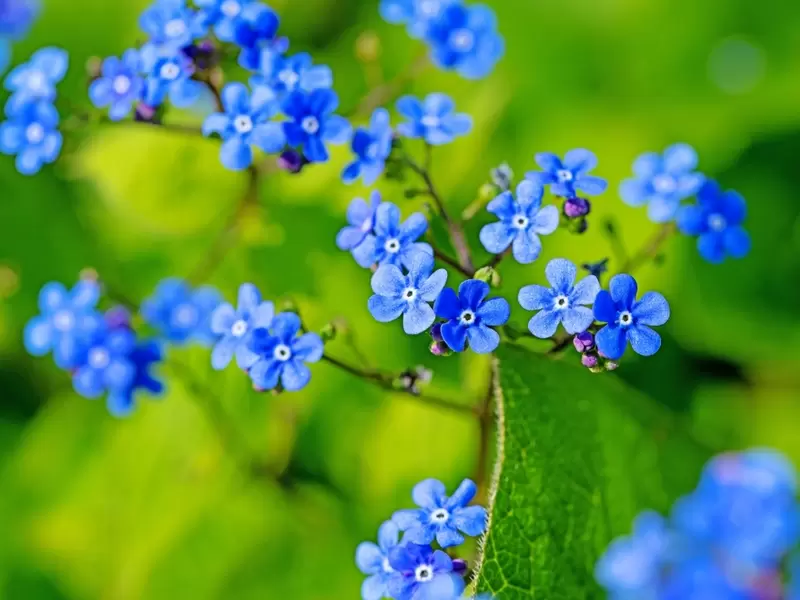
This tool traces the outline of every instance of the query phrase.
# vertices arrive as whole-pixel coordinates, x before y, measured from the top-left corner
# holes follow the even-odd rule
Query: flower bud
[[[442,323],[435,323],[432,327],[430,331],[431,336],[435,342],[443,342],[444,340],[441,331]]]
[[[578,352],[583,353],[590,350],[594,348],[594,337],[592,333],[586,331],[576,335],[573,339],[573,344],[575,348]]]
[[[327,342],[331,341],[335,339],[337,334],[337,329],[334,323],[326,323],[320,331],[320,336],[323,342]]]
[[[115,306],[107,311],[104,316],[105,321],[109,328],[113,330],[114,329],[129,328],[131,324],[131,314],[129,310],[123,306]]]
[[[430,347],[430,352],[435,356],[448,356],[451,352],[448,346],[443,342],[433,341]]]
[[[510,167],[507,163],[503,163],[490,171],[490,176],[493,183],[501,192],[508,191],[512,184],[514,174]]]
[[[86,72],[90,79],[93,80],[100,78],[102,74],[102,67],[103,61],[100,57],[92,56],[86,62]]]
[[[379,36],[373,31],[365,31],[357,38],[355,47],[356,53],[356,57],[362,62],[367,63],[374,62],[380,57],[381,49],[381,44]]]
[[[586,367],[591,369],[596,367],[598,363],[598,357],[594,355],[590,354],[583,354],[581,358],[581,364]]]
[[[452,559],[453,572],[459,575],[463,575],[467,570],[468,564],[466,560],[460,559]]]
[[[588,228],[588,220],[584,217],[578,217],[580,218],[570,220],[567,229],[572,233],[577,234],[581,234],[585,232]]]
[[[139,122],[145,122],[154,123],[156,122],[157,108],[140,102],[136,106],[134,117],[135,120]]]
[[[590,202],[586,199],[578,197],[570,198],[565,201],[563,207],[563,211],[566,216],[572,219],[582,217],[590,213],[591,207]]]
[[[467,221],[471,219],[493,199],[497,196],[499,191],[497,187],[490,183],[484,183],[479,189],[477,198],[468,205],[462,212],[462,220]]]
[[[299,173],[307,162],[304,156],[299,152],[290,148],[282,153],[277,160],[278,167],[290,173],[294,174]]]
[[[493,287],[497,287],[500,285],[501,281],[499,273],[491,266],[487,266],[479,269],[475,273],[473,277],[478,280],[486,282]]]

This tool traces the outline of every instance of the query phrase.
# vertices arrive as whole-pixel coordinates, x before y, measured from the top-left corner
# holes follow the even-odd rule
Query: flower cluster
[[[785,583],[782,571],[787,564],[790,552],[800,540],[800,506],[797,500],[796,471],[783,456],[771,450],[751,450],[717,456],[708,463],[695,490],[675,503],[669,519],[651,511],[643,512],[634,522],[632,535],[614,540],[596,565],[596,579],[611,597],[620,599],[679,598],[718,598],[743,599],[797,597]]]
[[[40,9],[39,0],[5,0],[0,6],[0,74],[4,71],[9,63],[11,51],[11,43],[22,39],[28,32]]]
[[[464,544],[465,536],[474,537],[482,534],[486,529],[487,515],[483,507],[469,504],[477,493],[476,485],[470,480],[464,480],[450,498],[443,483],[434,479],[427,479],[414,486],[412,497],[418,509],[396,511],[391,519],[380,526],[378,533],[378,544],[363,541],[356,550],[356,565],[367,577],[362,586],[362,600],[390,598],[397,600],[456,600],[465,589],[464,579],[467,569],[466,561],[451,558],[445,550]],[[442,549],[433,549],[434,542]]]

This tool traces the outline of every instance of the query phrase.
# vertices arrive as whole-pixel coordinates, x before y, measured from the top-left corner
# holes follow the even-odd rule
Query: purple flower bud
[[[581,217],[589,214],[591,207],[590,202],[586,199],[578,197],[570,198],[566,200],[563,207],[563,211],[566,216],[572,219]]]
[[[591,350],[594,346],[594,337],[592,333],[586,331],[576,335],[573,339],[573,344],[577,351],[581,353]]]
[[[444,342],[433,341],[430,347],[430,351],[433,355],[438,356],[444,356],[449,355],[450,351],[448,347]]]
[[[282,169],[294,174],[299,173],[307,162],[304,156],[299,152],[290,149],[283,152],[278,159],[278,166]]]
[[[444,341],[441,331],[442,323],[435,323],[432,327],[430,331],[431,336],[435,341],[440,343]]]
[[[115,306],[107,311],[104,316],[107,324],[110,329],[126,328],[130,327],[131,315],[129,310],[123,306]]]
[[[588,368],[592,368],[596,367],[598,363],[598,359],[596,356],[588,354],[582,354],[581,361],[582,365]]]
[[[460,559],[452,559],[453,572],[459,575],[463,575],[467,570],[468,564],[466,560]]]
[[[134,118],[136,121],[143,122],[155,122],[156,108],[145,104],[140,102],[136,106]]]

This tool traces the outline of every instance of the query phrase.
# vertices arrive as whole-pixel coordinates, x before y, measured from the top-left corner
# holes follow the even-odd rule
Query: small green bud
[[[466,207],[462,213],[462,220],[467,221],[471,219],[493,199],[498,195],[499,191],[497,187],[490,183],[484,183],[479,189],[477,198]]]
[[[492,266],[486,266],[477,270],[474,275],[475,279],[486,282],[492,287],[498,287],[502,281],[499,274]]]
[[[334,323],[326,323],[320,331],[320,336],[323,342],[327,342],[332,341],[336,338],[338,332],[336,327]]]

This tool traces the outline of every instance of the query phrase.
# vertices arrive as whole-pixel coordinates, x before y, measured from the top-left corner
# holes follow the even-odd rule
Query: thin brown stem
[[[505,258],[511,254],[511,247],[505,251],[499,254],[494,255],[492,259],[487,263],[486,267],[496,268]]]
[[[659,252],[662,246],[677,230],[674,223],[667,223],[662,225],[653,237],[632,257],[625,262],[620,270],[621,273],[632,273],[641,266],[654,258]]]
[[[457,260],[443,252],[435,246],[432,245],[435,257],[463,274],[470,279],[474,275],[475,271],[466,268],[460,264]]]

